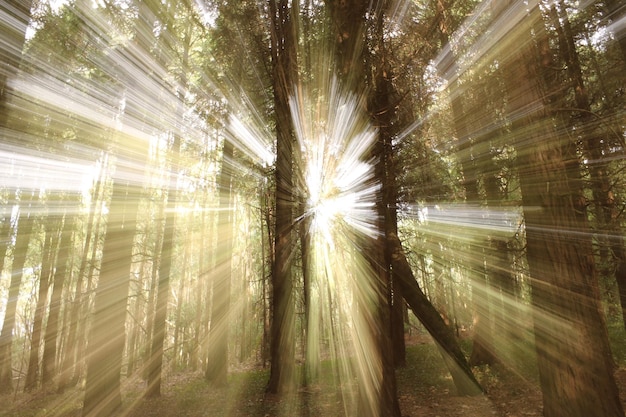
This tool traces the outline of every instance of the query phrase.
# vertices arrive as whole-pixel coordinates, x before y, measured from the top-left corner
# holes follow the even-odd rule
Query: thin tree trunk
[[[53,274],[53,288],[50,303],[50,307],[46,329],[44,343],[44,348],[42,362],[42,385],[45,386],[51,383],[56,374],[57,342],[60,327],[59,323],[61,316],[61,307],[63,287],[68,270],[67,266],[70,256],[71,247],[72,223],[67,215],[67,210],[64,210],[64,220],[61,232],[58,253],[55,265],[55,270]]]
[[[150,279],[150,287],[148,291],[146,327],[146,347],[144,355],[144,361],[145,365],[144,372],[145,379],[148,380],[150,371],[152,353],[151,348],[154,336],[155,309],[156,301],[158,294],[159,272],[161,263],[164,234],[163,222],[165,217],[165,204],[159,204],[159,211],[157,216],[154,248],[152,250],[152,265]]]
[[[315,344],[319,343],[319,324],[315,321],[311,321],[311,309],[314,308],[312,301],[312,292],[311,288],[313,275],[311,269],[310,263],[311,259],[311,237],[310,233],[311,221],[310,217],[302,212],[302,219],[300,223],[300,242],[302,257],[302,266],[305,324],[305,333],[306,339],[304,344],[305,348],[304,356],[306,369],[303,373],[304,386],[317,380],[320,372],[320,362],[319,349]]]
[[[140,334],[143,330],[142,321],[142,312],[145,311],[143,300],[144,296],[143,286],[144,274],[148,257],[145,254],[142,258],[139,268],[138,279],[135,285],[136,290],[135,290],[133,310],[131,320],[132,318],[132,326],[130,330],[130,336],[126,347],[128,360],[127,371],[127,375],[132,375],[137,365],[138,357],[138,347],[140,344]],[[142,250],[145,252],[148,249],[144,246]],[[148,231],[146,230],[146,236]]]
[[[104,156],[99,178],[94,188],[93,202],[89,216],[88,232],[85,241],[85,252],[82,257],[75,297],[70,320],[70,334],[66,351],[68,357],[62,371],[58,387],[59,393],[70,385],[75,385],[84,372],[85,362],[85,352],[87,348],[87,313],[90,308],[94,274],[98,261],[97,253],[102,247],[100,242],[101,238],[101,228],[103,217],[102,208],[105,192],[105,179],[108,169],[108,155]]]
[[[33,330],[31,338],[28,368],[24,385],[24,391],[31,391],[37,388],[40,375],[40,350],[42,338],[43,322],[47,307],[51,273],[54,256],[55,241],[54,236],[58,234],[58,230],[55,230],[56,222],[53,222],[53,216],[48,216],[46,223],[46,234],[42,251],[42,267],[39,281],[38,298],[33,323]]]
[[[0,393],[6,393],[12,391],[12,353],[13,333],[16,322],[17,303],[29,244],[33,232],[34,220],[32,212],[34,203],[37,201],[37,197],[31,194],[27,190],[22,190],[23,199],[20,203],[20,211],[15,242],[11,276],[8,297],[2,329],[0,336]]]
[[[160,396],[161,392],[163,353],[163,349],[166,332],[167,307],[172,269],[176,215],[176,207],[178,195],[177,187],[178,165],[180,154],[181,140],[179,136],[175,135],[172,150],[171,172],[169,178],[168,196],[163,238],[159,267],[156,305],[151,342],[150,355],[148,361],[148,376],[146,397],[153,397]],[[179,299],[182,303],[182,294],[179,294]]]

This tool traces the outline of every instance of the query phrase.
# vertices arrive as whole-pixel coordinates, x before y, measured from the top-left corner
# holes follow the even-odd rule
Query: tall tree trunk
[[[227,382],[228,366],[229,362],[228,349],[230,320],[229,319],[232,268],[233,228],[232,186],[233,156],[233,145],[231,141],[225,139],[223,149],[223,156],[219,180],[219,210],[218,219],[219,243],[216,276],[214,283],[211,322],[209,337],[209,346],[205,376],[208,382],[216,386],[225,386]]]
[[[94,228],[94,241],[91,247],[91,252],[89,256],[90,261],[85,276],[87,280],[85,290],[81,297],[79,304],[78,319],[76,357],[74,374],[71,382],[75,384],[85,374],[86,366],[87,346],[89,337],[88,330],[90,328],[87,324],[90,313],[93,307],[95,279],[95,272],[100,270],[102,263],[102,257],[98,258],[98,253],[102,251],[104,243],[106,239],[106,228],[103,224],[105,218],[101,204],[99,208]],[[105,189],[104,180],[102,180],[100,185],[102,198],[100,202],[104,201]]]
[[[120,379],[123,353],[125,342],[125,324],[134,238],[142,183],[130,183],[129,178],[135,181],[143,176],[143,172],[136,172],[143,167],[134,160],[119,159],[114,180],[107,224],[107,230],[102,255],[100,274],[95,294],[93,320],[88,340],[87,370],[83,411],[83,417],[100,417],[110,416],[121,407]]]
[[[17,234],[13,254],[12,269],[8,297],[2,329],[0,336],[0,393],[6,393],[11,391],[12,387],[12,353],[13,333],[16,322],[16,316],[18,297],[24,269],[28,247],[32,236],[34,221],[33,206],[38,198],[26,190],[21,190],[20,212],[17,225]]]
[[[156,313],[155,308],[158,295],[159,273],[163,252],[162,250],[164,238],[164,231],[163,224],[165,217],[165,204],[159,204],[159,210],[157,215],[157,222],[154,244],[152,259],[152,265],[150,279],[150,286],[148,292],[146,327],[147,332],[146,337],[146,347],[144,355],[145,370],[145,379],[148,380],[150,375],[152,353],[151,348],[154,336],[155,318]]]
[[[621,226],[615,220],[616,206],[609,174],[609,161],[605,160],[605,155],[608,150],[604,140],[605,134],[595,120],[577,51],[565,4],[560,0],[558,9],[554,4],[551,9],[552,22],[557,30],[561,55],[565,62],[568,76],[574,95],[575,109],[570,122],[576,129],[581,138],[582,147],[590,162],[588,166],[595,211],[595,216],[598,223],[600,251],[607,257],[610,249],[617,264],[615,268],[615,276],[620,296],[624,324],[626,328],[626,264],[626,247],[624,240],[623,233],[615,233],[616,230],[621,230]]]
[[[129,331],[129,335],[126,348],[128,360],[127,371],[127,375],[132,375],[139,360],[138,350],[141,343],[141,338],[140,334],[144,329],[142,325],[143,318],[142,313],[145,309],[143,284],[148,256],[143,254],[138,270],[137,279],[135,286],[134,297],[133,312],[131,313],[132,325]],[[147,253],[147,248],[144,240],[144,245],[141,250]],[[148,228],[146,228],[146,236],[148,233]]]
[[[27,391],[37,388],[40,376],[40,349],[42,341],[42,333],[44,329],[44,319],[48,309],[48,296],[51,283],[50,280],[52,273],[54,261],[58,247],[58,238],[61,226],[58,216],[49,214],[46,218],[44,244],[42,250],[42,267],[39,282],[39,294],[33,324],[33,331],[31,339],[31,349],[29,357],[29,364],[24,389]]]
[[[81,324],[81,313],[88,298],[83,290],[89,269],[88,264],[94,264],[93,248],[98,247],[98,229],[100,216],[98,211],[98,221],[94,222],[97,210],[97,205],[102,202],[101,198],[102,194],[103,180],[106,171],[105,164],[106,158],[102,163],[100,173],[94,185],[86,226],[86,231],[76,283],[75,294],[70,306],[67,340],[57,387],[59,393],[63,392],[67,387],[78,382],[78,363],[83,361],[79,354],[84,336],[81,331],[85,326]]]
[[[295,350],[294,341],[295,331],[293,290],[291,264],[291,253],[293,249],[293,210],[294,206],[293,189],[293,129],[290,116],[289,101],[294,80],[292,71],[296,68],[295,40],[293,19],[298,17],[293,15],[287,0],[269,0],[270,10],[272,67],[274,98],[274,110],[276,119],[277,151],[275,176],[276,180],[275,243],[274,260],[272,270],[272,315],[270,333],[270,351],[271,363],[270,376],[267,387],[268,393],[282,393],[295,388],[294,354]]]
[[[378,227],[382,234],[375,250],[382,255],[379,261],[380,282],[377,289],[379,293],[378,318],[381,333],[377,335],[378,353],[382,361],[382,379],[381,384],[379,416],[401,416],[397,393],[395,369],[396,360],[403,364],[405,357],[396,358],[394,354],[404,354],[404,340],[403,335],[397,346],[392,346],[393,326],[392,316],[393,305],[402,303],[401,288],[396,282],[397,278],[392,262],[392,251],[388,241],[388,236],[397,234],[397,192],[395,186],[395,177],[394,150],[392,146],[393,124],[395,117],[394,89],[392,82],[393,75],[388,59],[386,45],[384,39],[384,25],[388,2],[384,2],[384,6],[377,10],[375,21],[375,37],[372,41],[376,49],[376,54],[372,55],[373,89],[369,109],[374,126],[378,130],[377,141],[374,147],[374,157],[378,159],[375,168],[375,176],[381,183],[381,189],[377,201]],[[399,324],[403,325],[402,319]]]
[[[167,208],[165,212],[165,221],[159,268],[156,304],[151,342],[150,353],[148,361],[148,372],[146,397],[153,397],[160,396],[161,389],[163,354],[163,348],[166,332],[167,305],[170,288],[170,282],[174,252],[174,244],[176,213],[176,207],[178,196],[177,186],[178,168],[178,163],[180,155],[181,138],[175,133],[172,151],[171,170],[168,183],[170,184],[167,196]],[[182,293],[178,297],[182,300]]]
[[[50,303],[50,308],[46,328],[44,342],[44,348],[42,360],[42,385],[45,386],[51,383],[56,374],[57,342],[60,328],[59,323],[61,316],[62,293],[64,284],[68,270],[67,266],[70,256],[71,249],[72,225],[71,219],[67,214],[67,210],[63,210],[64,212],[63,216],[64,220],[60,236],[59,246],[52,283],[53,287]]]
[[[0,2],[0,138],[10,137],[4,132],[8,130],[9,110],[9,100],[13,92],[10,86],[10,78],[16,75],[21,61],[26,30],[30,20],[31,0],[9,0]],[[14,327],[16,305],[22,273],[16,274],[14,266],[9,291],[9,296],[2,329],[0,336],[0,393],[9,392],[12,388],[12,363],[11,356],[12,334]],[[26,250],[30,236],[30,231],[27,236],[22,236],[22,241],[26,239],[24,250]],[[21,217],[24,226],[29,222],[26,216]],[[21,263],[21,256],[15,252],[14,261],[15,266],[15,257]],[[7,213],[7,224],[11,213]],[[4,253],[1,261],[4,262]]]
[[[39,280],[39,284],[37,304],[33,321],[33,328],[30,345],[29,362],[24,387],[24,391],[31,391],[37,388],[40,375],[40,355],[41,339],[45,315],[47,308],[51,274],[55,251],[55,236],[58,236],[57,223],[53,221],[55,216],[49,215],[46,220],[44,244],[42,250],[42,267]]]
[[[549,79],[544,73],[551,64],[551,54],[539,9],[536,5],[511,34],[519,46],[517,53],[503,63],[504,67],[512,134],[518,154],[518,168],[526,229],[527,257],[531,281],[536,350],[543,398],[545,417],[561,417],[624,416],[614,377],[604,318],[601,311],[597,278],[585,205],[580,192],[580,167],[575,144],[555,133],[547,101],[561,85],[545,82]],[[548,91],[542,91],[540,85],[545,85]]]
[[[302,269],[303,285],[304,307],[305,318],[304,319],[306,340],[304,344],[305,368],[303,375],[304,385],[314,382],[319,376],[320,370],[320,360],[319,349],[316,345],[319,341],[319,323],[315,320],[311,320],[312,309],[315,308],[312,297],[312,282],[313,274],[311,268],[311,236],[310,232],[311,220],[309,216],[305,216],[304,209],[301,212],[300,231],[300,243],[302,258]]]

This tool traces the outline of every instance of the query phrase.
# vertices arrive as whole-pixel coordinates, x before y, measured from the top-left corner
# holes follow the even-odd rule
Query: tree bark
[[[538,6],[534,7],[511,34],[519,45],[518,52],[503,63],[505,75],[512,135],[518,153],[518,168],[526,229],[527,257],[531,281],[536,350],[543,398],[545,417],[563,417],[624,416],[614,377],[604,318],[601,311],[597,278],[584,199],[580,194],[580,167],[575,143],[555,133],[554,122],[549,113],[549,101],[560,86],[542,73],[550,64],[551,53]]]
[[[401,416],[397,393],[395,370],[396,361],[404,364],[405,360],[404,338],[402,333],[400,340],[395,340],[396,346],[392,345],[394,332],[393,312],[394,304],[402,304],[401,287],[396,283],[397,277],[392,260],[393,253],[388,242],[389,236],[397,234],[397,193],[395,179],[394,151],[392,143],[395,114],[393,76],[391,67],[388,61],[387,48],[384,38],[384,24],[387,1],[385,7],[376,13],[373,43],[377,51],[376,55],[372,54],[373,86],[369,109],[374,127],[378,129],[377,142],[374,148],[374,156],[377,160],[375,167],[376,178],[381,182],[381,189],[376,205],[379,222],[378,227],[383,233],[375,244],[372,254],[379,252],[381,256],[376,260],[379,280],[376,284],[376,290],[379,294],[378,305],[378,317],[380,332],[376,337],[383,370],[381,385],[379,416]],[[395,353],[403,356],[396,359]]]
[[[276,169],[275,173],[276,183],[276,200],[275,247],[272,274],[272,315],[270,333],[270,347],[271,367],[267,393],[283,393],[295,387],[294,358],[295,347],[294,342],[294,304],[292,291],[291,252],[293,248],[293,209],[294,205],[293,190],[293,129],[290,116],[289,101],[294,80],[292,71],[295,67],[295,41],[292,12],[286,0],[269,0],[271,27],[271,47],[274,90],[274,110],[276,119],[277,147]]]
[[[478,184],[481,175],[478,158],[490,157],[478,151],[475,144],[486,138],[474,137],[475,133],[472,129],[473,125],[483,122],[484,109],[469,108],[469,101],[461,89],[458,81],[461,74],[454,74],[449,89],[452,93],[451,107],[457,139],[457,157],[460,163],[463,174],[463,185],[465,189],[465,201],[470,207],[479,208],[482,201],[479,191]],[[472,301],[474,308],[475,320],[473,344],[469,362],[472,366],[485,364],[492,365],[497,362],[493,333],[493,319],[490,298],[490,277],[483,266],[488,255],[477,242],[469,242],[468,255],[463,257],[468,267],[472,288]],[[449,30],[448,11],[442,1],[437,1],[437,8],[441,21],[439,27],[443,45],[449,44]],[[485,128],[479,124],[478,128]]]
[[[615,276],[620,296],[624,325],[626,328],[626,264],[626,248],[623,232],[614,233],[622,228],[614,213],[618,212],[609,175],[609,163],[604,156],[609,149],[604,140],[605,134],[596,123],[584,78],[569,19],[564,2],[560,0],[559,7],[553,5],[550,10],[553,24],[557,30],[560,54],[566,65],[567,73],[574,95],[575,108],[570,116],[570,120],[565,122],[576,128],[581,138],[582,147],[590,162],[588,166],[595,211],[596,220],[598,224],[600,253],[605,255],[601,261],[609,262],[609,252],[613,254],[616,263],[615,270]]]

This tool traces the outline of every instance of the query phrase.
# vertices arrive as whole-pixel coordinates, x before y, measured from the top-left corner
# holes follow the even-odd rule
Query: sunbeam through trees
[[[530,415],[549,417],[623,417],[626,388],[626,5],[618,0],[185,0],[1,0],[0,9],[0,416],[356,416],[360,417]]]

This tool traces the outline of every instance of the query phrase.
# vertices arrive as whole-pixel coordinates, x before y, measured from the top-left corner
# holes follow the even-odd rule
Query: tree
[[[4,45],[0,49],[0,138],[8,138],[9,101],[12,94],[12,89],[9,83],[10,79],[16,74],[20,64],[26,31],[30,18],[31,1],[27,0],[4,1],[0,6],[0,42]],[[21,271],[17,276],[12,274],[9,297],[0,339],[0,392],[9,392],[12,387],[12,368],[11,353],[12,335],[15,317],[15,310],[19,288],[19,279],[21,279]],[[21,217],[24,230],[33,227],[28,225],[32,220],[28,220],[28,213]],[[27,236],[21,237],[20,241],[30,238],[30,231]],[[18,265],[21,261],[21,254],[16,253],[18,257]],[[20,247],[20,250],[27,250],[27,240],[26,246]],[[23,267],[17,265],[14,256],[14,266]],[[8,225],[8,218],[6,218],[4,224]]]
[[[380,281],[376,284],[376,289],[379,293],[378,317],[380,329],[377,342],[383,373],[381,383],[380,405],[379,416],[401,416],[398,400],[394,366],[399,359],[401,363],[404,358],[396,358],[393,354],[398,353],[392,344],[395,324],[392,318],[400,319],[400,329],[403,329],[402,314],[391,315],[403,302],[401,287],[396,283],[397,277],[392,262],[392,249],[388,242],[390,235],[397,234],[397,195],[395,179],[395,154],[392,144],[395,126],[397,94],[392,83],[393,71],[389,63],[388,51],[384,35],[384,27],[385,17],[388,12],[389,2],[381,2],[375,10],[374,14],[370,56],[372,93],[368,107],[374,126],[378,131],[377,140],[372,154],[377,161],[375,165],[376,176],[382,185],[377,203],[378,225],[381,234],[371,252],[375,264],[378,264]],[[402,348],[400,354],[404,353],[404,335],[402,330],[400,344]],[[373,254],[380,253],[378,260]]]
[[[211,321],[211,325],[209,333],[209,347],[205,377],[209,382],[216,386],[223,386],[227,384],[228,362],[228,356],[230,297],[231,288],[233,235],[232,181],[233,145],[229,139],[224,139],[222,162],[219,177],[219,204],[218,227],[220,231],[219,256],[218,265],[215,271],[218,275],[214,282]]]
[[[509,100],[508,115],[511,122],[511,137],[516,145],[527,241],[527,256],[531,278],[535,339],[541,385],[544,401],[544,413],[546,417],[569,416],[624,416],[615,381],[603,316],[600,308],[597,277],[592,252],[586,209],[580,194],[580,167],[575,144],[555,131],[550,111],[550,98],[560,85],[546,82],[551,79],[544,76],[551,64],[551,55],[539,10],[535,4],[527,16],[521,7],[512,5],[507,12],[509,20],[511,13],[523,16],[510,36],[519,40],[520,48],[504,63],[507,94]]]
[[[614,139],[606,140],[607,136],[612,137],[604,126],[611,123],[609,115],[613,111],[612,106],[620,105],[603,99],[598,113],[594,112],[593,92],[585,78],[579,52],[576,46],[574,29],[571,23],[565,2],[561,0],[550,7],[550,20],[555,29],[558,42],[559,57],[567,69],[563,82],[570,88],[563,90],[562,96],[557,98],[562,103],[561,108],[570,110],[559,114],[564,124],[571,126],[571,130],[580,136],[582,149],[590,162],[587,166],[593,200],[595,219],[597,223],[600,259],[600,272],[613,268],[622,306],[622,319],[626,318],[626,247],[623,234],[613,232],[621,229],[618,219],[614,187],[612,185],[610,160],[611,148],[621,147],[621,143],[614,144]],[[573,100],[567,95],[570,90],[573,95]],[[619,127],[615,125],[615,130],[619,132]],[[612,268],[613,260],[617,264]],[[621,39],[622,44],[626,45]]]
[[[60,331],[62,294],[64,285],[67,277],[68,265],[71,255],[71,244],[73,221],[74,216],[68,216],[68,207],[53,207],[54,210],[59,210],[63,219],[63,223],[58,241],[58,253],[56,259],[54,271],[52,275],[52,290],[49,313],[46,328],[44,342],[44,348],[42,360],[42,385],[46,385],[51,383],[54,377],[58,374],[56,366],[57,360],[57,341]],[[69,202],[61,200],[61,205],[67,205]]]
[[[39,279],[39,283],[37,304],[33,320],[33,329],[31,339],[28,367],[24,387],[24,391],[32,391],[38,387],[40,372],[40,347],[42,339],[43,322],[46,311],[53,258],[55,253],[55,235],[58,236],[57,223],[53,221],[53,216],[49,215],[44,228],[45,235],[42,250],[42,267]]]
[[[291,253],[293,245],[293,236],[292,232],[294,200],[293,193],[293,131],[289,108],[289,100],[295,80],[293,71],[296,66],[295,58],[294,19],[298,16],[295,12],[296,2],[290,6],[286,0],[269,0],[269,10],[274,108],[276,131],[276,166],[275,170],[276,192],[274,260],[272,270],[272,312],[270,342],[271,369],[267,389],[268,393],[283,393],[294,387],[295,379],[293,358],[294,354],[294,321],[291,267]]]
[[[383,263],[392,273],[392,290],[403,297],[416,316],[438,344],[459,393],[463,395],[476,395],[482,393],[482,389],[476,380],[455,336],[451,328],[447,326],[441,316],[421,290],[410,267],[398,236],[398,222],[397,209],[400,198],[397,191],[397,181],[400,174],[396,169],[396,162],[398,158],[398,145],[392,145],[401,128],[397,126],[402,120],[401,103],[406,100],[392,81],[397,75],[391,65],[393,57],[386,49],[385,42],[389,42],[379,35],[378,42],[373,45],[375,53],[372,64],[374,72],[373,81],[373,97],[370,110],[379,132],[378,152],[376,156],[379,163],[377,174],[381,181],[381,198],[380,215],[383,220],[385,258]],[[443,17],[440,13],[436,14],[427,36],[432,36],[432,28],[439,26]],[[429,44],[429,53],[435,53],[438,49]]]
[[[35,194],[34,190],[20,190],[20,210],[17,224],[17,228],[13,253],[12,271],[11,276],[8,298],[0,339],[0,391],[9,392],[12,388],[12,353],[13,331],[15,327],[18,296],[26,261],[29,244],[32,237],[35,219],[34,218],[34,205],[38,198]]]
[[[180,167],[181,145],[182,140],[180,131],[175,131],[170,133],[173,137],[169,178],[169,186],[167,190],[167,208],[165,212],[165,220],[162,245],[156,245],[162,248],[159,267],[156,305],[148,366],[148,387],[146,393],[147,397],[159,396],[161,389],[161,380],[164,345],[166,334],[167,307],[172,273],[172,265],[174,258],[176,211],[179,197],[177,182]],[[182,46],[179,65],[182,73],[178,75],[182,92],[178,94],[174,110],[175,116],[182,125],[183,121],[182,103],[184,102],[184,94],[189,88],[188,82],[189,60],[192,41],[192,25],[187,25],[182,34],[184,38],[179,41]],[[167,57],[176,49],[173,43],[173,38],[174,23],[175,5],[169,3],[165,6],[158,9],[161,23],[164,27],[166,35],[160,39],[160,46],[159,55]]]
[[[138,171],[133,161],[120,159],[117,164],[107,221],[107,228],[102,255],[101,268],[95,295],[93,321],[88,341],[87,368],[83,413],[85,417],[106,416],[110,415],[121,407],[120,378],[125,337],[125,324],[133,243],[135,235],[136,221],[139,206],[138,201],[142,184],[130,181],[129,177],[135,180],[142,177],[143,173]]]
[[[12,93],[12,89],[9,83],[11,77],[17,73],[21,60],[26,31],[28,25],[30,21],[31,0],[9,0],[0,5],[0,35],[0,40],[3,45],[0,51],[0,129],[6,129],[9,112],[8,102]],[[3,137],[4,132],[0,131]]]
[[[150,350],[148,361],[146,397],[152,397],[159,396],[161,392],[161,383],[164,343],[166,331],[167,307],[170,289],[170,281],[174,256],[176,209],[178,192],[176,183],[178,172],[178,163],[180,155],[181,139],[178,134],[174,134],[174,141],[171,154],[171,165],[169,179],[170,186],[167,195],[167,207],[165,211],[165,219],[161,257],[158,272],[158,282],[156,290],[156,304]]]

